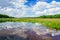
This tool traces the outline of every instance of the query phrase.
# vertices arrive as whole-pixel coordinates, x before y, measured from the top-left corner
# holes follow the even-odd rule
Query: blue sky
[[[44,15],[49,15],[60,14],[60,0],[0,0],[0,14],[5,14],[10,16],[19,17],[34,17]]]

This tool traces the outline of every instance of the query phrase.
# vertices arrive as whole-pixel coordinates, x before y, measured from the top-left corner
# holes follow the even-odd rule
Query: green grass
[[[36,23],[34,22],[40,23],[45,26],[49,28],[54,28],[52,29],[60,30],[60,19],[58,19],[50,18],[52,19],[48,18],[0,18],[0,22],[32,22]]]

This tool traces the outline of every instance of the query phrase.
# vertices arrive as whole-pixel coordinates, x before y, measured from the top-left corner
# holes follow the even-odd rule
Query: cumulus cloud
[[[12,0],[0,0],[0,5],[2,8],[7,7],[13,7],[14,5],[10,3]]]
[[[37,2],[35,6],[33,7],[33,11],[35,11],[35,13],[37,16],[40,15],[46,15],[59,14],[60,12],[60,2],[52,1],[51,3],[43,2],[39,2],[41,1]]]
[[[12,3],[14,5],[15,5],[16,8],[25,7],[25,5],[24,4],[28,1],[24,0],[14,0],[9,3]]]
[[[8,16],[20,17],[24,16],[25,12],[26,14],[27,9],[25,5],[23,4],[28,1],[25,0],[13,0],[9,1],[8,5],[10,2],[13,6],[14,4],[14,8],[13,8],[9,6],[6,7],[4,6],[5,7],[0,9],[0,13],[10,15]],[[5,0],[5,1],[6,2],[8,1]],[[8,3],[4,3],[6,4]],[[1,5],[0,7],[2,7]],[[3,5],[3,4],[2,3],[2,5]],[[4,2],[4,1],[3,1],[3,2]]]
[[[14,17],[34,17],[34,16],[40,16],[40,15],[53,15],[53,14],[57,14],[60,13],[60,2],[52,1],[51,3],[48,3],[43,1],[38,1],[34,6],[33,5],[30,7],[29,6],[25,5],[26,2],[28,2],[27,0],[11,0],[11,1],[7,1],[7,0],[5,0],[5,2],[8,2],[8,5],[6,6],[5,4],[7,4],[7,3],[5,3],[1,5],[1,3],[0,3],[0,15],[2,13],[2,14],[6,14],[10,16],[14,16]],[[10,7],[9,4],[11,4]],[[12,6],[12,5],[14,5]],[[2,6],[3,5],[3,6]],[[2,8],[3,7],[3,8]]]

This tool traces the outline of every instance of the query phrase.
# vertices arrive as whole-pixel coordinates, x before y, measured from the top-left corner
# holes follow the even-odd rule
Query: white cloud
[[[33,7],[33,11],[41,11],[47,8],[46,7],[48,4],[45,2],[39,2],[41,1],[37,2],[35,6]]]
[[[0,13],[9,15],[10,16],[19,17],[23,17],[27,10],[26,6],[23,4],[28,1],[25,0],[13,0],[9,2],[13,4],[15,8],[6,7],[1,9],[0,8]],[[18,8],[19,8],[19,9],[18,10]]]
[[[5,14],[10,16],[14,16],[14,17],[24,17],[24,16],[27,17],[28,15],[30,16],[28,13],[30,12],[31,13],[32,12],[30,8],[24,8],[24,7],[20,9],[17,9],[17,8],[15,9],[13,8],[6,7],[6,8],[0,9],[0,14]],[[26,15],[27,13],[28,15]],[[31,11],[31,12],[30,11]]]
[[[16,8],[22,7],[26,7],[25,6],[24,4],[28,1],[24,0],[14,0],[9,3],[12,3],[14,5],[15,5]]]
[[[30,16],[30,17],[43,15],[49,15],[56,14],[60,13],[60,2],[53,1],[50,3],[45,2],[41,1],[39,1],[33,6],[32,4],[32,7],[27,7],[29,6],[23,5],[28,1],[24,0],[14,0],[9,2],[13,4],[15,8],[6,7],[1,9],[1,6],[0,9],[0,13],[6,14],[10,16],[19,17],[25,17]]]
[[[50,3],[49,4],[45,2],[39,2],[41,1],[37,2],[35,6],[33,7],[33,11],[34,11],[36,16],[45,15],[47,15],[58,14],[60,13],[60,2],[53,1]]]

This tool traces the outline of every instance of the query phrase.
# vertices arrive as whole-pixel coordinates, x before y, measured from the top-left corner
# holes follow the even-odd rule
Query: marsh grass
[[[52,29],[60,30],[60,19],[48,18],[0,18],[0,22],[31,22],[36,23],[34,22],[40,23],[45,26],[49,28],[54,28]]]

